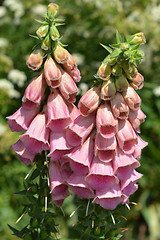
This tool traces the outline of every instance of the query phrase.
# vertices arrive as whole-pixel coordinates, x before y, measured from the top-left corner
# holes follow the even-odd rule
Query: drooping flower
[[[42,100],[44,96],[44,93],[46,88],[46,84],[43,73],[33,78],[29,85],[27,87],[25,91],[25,93],[22,99],[23,105],[26,108],[31,109],[38,105],[38,106],[40,105]]]

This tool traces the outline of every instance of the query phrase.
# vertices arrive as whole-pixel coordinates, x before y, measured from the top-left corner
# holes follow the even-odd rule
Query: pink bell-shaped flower
[[[53,131],[62,131],[70,125],[72,121],[69,113],[68,107],[65,101],[61,95],[58,90],[54,89],[50,94],[48,98],[47,105],[47,113],[48,117],[47,126],[48,127]]]
[[[25,93],[22,99],[23,105],[26,108],[31,109],[38,105],[38,106],[40,105],[42,100],[44,96],[44,94],[46,87],[46,83],[43,74],[40,74],[32,79],[32,80],[28,86],[25,91]]]
[[[49,149],[49,145],[48,141],[49,135],[49,130],[46,126],[46,117],[44,112],[40,113],[33,119],[33,120],[27,130],[24,134],[20,136],[20,138],[26,148],[28,148],[31,152],[35,153],[39,153],[44,150],[45,151]]]
[[[26,131],[34,117],[38,114],[40,108],[38,107],[36,107],[32,109],[28,109],[23,106],[17,110],[14,114],[8,117],[7,116],[9,126],[12,131],[21,132]]]

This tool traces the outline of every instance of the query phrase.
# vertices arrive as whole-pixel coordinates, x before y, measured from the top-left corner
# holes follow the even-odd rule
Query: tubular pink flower
[[[50,185],[51,193],[52,203],[56,204],[57,206],[61,206],[63,203],[64,199],[70,195],[69,190],[68,192],[68,187],[65,182],[65,180],[61,171],[61,168],[59,163],[57,161],[56,163],[50,162],[49,165],[49,173]]]
[[[93,112],[88,118],[84,117],[85,116],[80,115],[73,121],[72,125],[70,125],[66,132],[66,138],[68,143],[72,146],[78,146],[82,144],[89,135],[93,129],[95,125],[95,115]]]
[[[40,74],[33,78],[32,80],[28,86],[25,91],[25,93],[22,99],[23,105],[24,107],[29,109],[33,108],[38,105],[40,105],[41,102],[43,98],[46,87],[46,83],[43,74]]]
[[[127,119],[128,117],[129,112],[129,108],[125,101],[124,100],[121,94],[117,92],[115,96],[111,99],[111,108],[113,113],[116,118],[123,119]]]
[[[111,109],[111,108],[108,102],[104,102],[106,103],[100,104],[102,105],[98,108],[96,118],[96,123],[97,131],[105,138],[110,138],[114,136],[115,135],[118,122],[117,121],[113,115]]]
[[[140,106],[141,102],[141,98],[139,96],[133,88],[129,86],[126,91],[125,90],[122,94],[126,103],[128,104],[129,108],[131,108],[133,110],[138,110]]]
[[[88,175],[86,176],[86,180],[92,188],[97,190],[108,189],[113,185],[118,183],[118,179],[114,174],[112,163],[111,161],[106,163],[101,161],[96,157],[94,157],[92,162],[90,171]]]
[[[57,132],[62,131],[66,128],[71,124],[72,120],[69,113],[68,107],[65,101],[61,95],[58,90],[54,89],[50,94],[48,98],[47,105],[47,117],[48,115],[47,127],[48,127],[53,131]]]
[[[34,71],[39,69],[41,66],[43,62],[43,51],[40,49],[33,51],[29,56],[26,63],[28,67]]]
[[[135,148],[135,144],[137,143],[137,136],[130,123],[128,120],[118,120],[118,128],[116,136],[119,146],[122,149],[125,154],[131,154],[133,153]]]
[[[66,142],[65,133],[65,131],[61,132],[51,132],[50,137],[50,154],[49,152],[48,157],[51,157],[51,161],[56,161],[60,159],[64,154],[67,154],[72,147]]]
[[[88,90],[81,98],[78,105],[80,111],[83,116],[87,116],[92,112],[97,109],[101,101],[100,96],[100,86],[96,87],[94,87]]]
[[[66,62],[62,64],[64,69],[67,71],[72,71],[76,65],[76,62],[73,56],[69,53],[68,52],[68,57]]]
[[[56,88],[60,86],[61,82],[61,80],[62,76],[61,71],[58,65],[52,58],[53,57],[49,57],[45,62],[44,67],[44,74],[47,84],[53,88]]]
[[[122,179],[120,183],[121,187],[121,190],[124,195],[124,203],[128,201],[129,196],[131,195],[137,190],[138,186],[136,183],[143,175],[139,173],[135,170],[133,169],[132,175],[130,176],[131,177],[123,180]]]
[[[113,160],[116,153],[116,150],[117,144],[115,136],[114,136],[111,138],[104,138],[98,133],[96,133],[95,144],[95,155],[99,157],[100,160],[106,162],[111,161]]]
[[[89,185],[84,179],[85,179],[85,176],[80,176],[76,174],[73,173],[67,181],[68,185],[71,190],[72,191],[78,196],[81,198],[85,198],[89,199],[94,197],[94,193],[90,186]]]
[[[49,149],[49,145],[48,141],[49,135],[49,130],[50,129],[46,128],[46,118],[45,113],[39,113],[33,120],[27,130],[24,134],[20,136],[20,140],[23,142],[24,146],[34,153],[39,153],[44,150],[45,151]]]
[[[15,144],[10,147],[16,152],[18,157],[20,161],[24,163],[25,165],[32,164],[33,164],[34,156],[35,158],[35,153],[29,151],[24,145],[21,140],[18,140]]]
[[[142,149],[146,147],[148,144],[148,143],[141,139],[141,138],[138,134],[137,137],[138,142],[135,146],[135,149],[133,153],[133,157],[137,159],[138,160],[140,158]]]
[[[80,114],[79,109],[72,103],[66,102],[66,103],[68,107],[69,113],[72,120],[73,122]]]
[[[71,77],[67,72],[63,71],[62,73],[62,77],[61,84],[59,87],[59,89],[61,93],[68,102],[73,103],[74,103],[76,99],[75,98],[77,94],[78,89],[75,83]]]
[[[135,90],[142,89],[143,85],[144,77],[139,73],[138,73],[135,78],[130,79],[132,80],[132,83],[130,84]]]
[[[26,109],[26,108],[22,106],[22,107],[17,110],[14,114],[8,117],[7,116],[8,122],[8,124],[10,128],[12,131],[21,132],[26,131],[34,117],[38,114],[39,110],[39,107],[36,107],[32,109]]]
[[[72,70],[72,71],[67,70],[68,73],[72,78],[75,82],[79,82],[81,79],[80,73],[79,69],[75,66],[74,67]]]
[[[134,111],[132,110],[129,111],[129,115],[128,118],[129,120],[136,132],[140,133],[140,129],[139,128],[140,124],[144,122],[146,117],[146,116],[140,108],[139,109]]]
[[[113,188],[111,188],[106,191],[105,189],[102,191],[96,191],[96,196],[94,200],[92,201],[97,204],[98,204],[102,207],[106,209],[108,209],[112,210],[116,208],[119,203],[123,201],[124,197],[123,198],[122,194],[119,184],[116,184],[111,187]]]
[[[138,161],[131,155],[127,155],[123,153],[123,151],[119,148],[117,148],[117,152],[115,157],[113,161],[113,166],[114,172],[120,180],[129,178],[133,170],[134,169],[139,167],[140,165]]]
[[[66,155],[65,157],[70,160],[70,164],[71,168],[74,172],[75,174],[80,175],[84,175],[88,173],[90,168],[91,162],[93,158],[94,151],[94,147],[93,136],[89,136],[87,140],[82,144],[84,145],[74,148],[72,152]]]

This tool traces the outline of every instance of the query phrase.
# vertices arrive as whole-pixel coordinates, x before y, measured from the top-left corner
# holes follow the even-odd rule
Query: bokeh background
[[[63,43],[68,44],[67,49],[76,57],[82,76],[82,83],[79,84],[79,96],[85,92],[92,81],[98,67],[108,53],[98,43],[109,44],[115,43],[115,37],[116,29],[122,34],[127,36],[139,32],[144,32],[147,42],[141,47],[145,54],[145,58],[139,68],[140,73],[144,76],[145,80],[144,88],[138,92],[142,99],[142,109],[147,116],[146,122],[141,127],[141,137],[150,143],[146,149],[144,149],[141,160],[141,166],[139,170],[144,176],[139,182],[139,190],[131,197],[131,201],[137,202],[136,206],[131,206],[131,211],[125,210],[121,213],[129,220],[123,226],[129,228],[125,233],[124,240],[160,240],[160,127],[160,0],[155,0],[55,0],[54,2],[60,5],[60,12],[59,16],[65,20],[65,25],[59,28],[61,35],[63,35]],[[7,225],[9,224],[15,227],[14,223],[20,216],[24,200],[23,196],[19,196],[12,194],[16,191],[23,189],[23,179],[31,167],[25,166],[19,161],[10,146],[18,140],[18,133],[12,133],[7,125],[6,117],[14,113],[20,106],[25,87],[35,74],[26,67],[26,59],[36,41],[30,34],[34,35],[39,25],[34,19],[41,19],[46,11],[46,7],[52,1],[46,0],[0,0],[0,239],[7,240],[11,240],[15,239]],[[76,213],[72,219],[68,218],[64,219],[61,210],[56,220],[61,222],[62,239],[78,239],[73,231],[72,224],[77,218]],[[72,197],[64,203],[64,211],[69,215],[75,208],[73,197]]]

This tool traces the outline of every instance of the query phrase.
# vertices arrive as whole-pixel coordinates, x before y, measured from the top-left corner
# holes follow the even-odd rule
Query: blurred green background
[[[144,176],[139,182],[139,190],[131,197],[131,201],[137,202],[137,206],[132,206],[130,211],[127,210],[122,213],[128,220],[124,226],[130,228],[125,233],[124,240],[160,240],[160,127],[160,32],[160,1],[156,0],[57,0],[53,1],[60,5],[60,17],[65,20],[65,25],[60,27],[59,29],[63,38],[62,42],[68,44],[67,49],[76,57],[81,72],[83,84],[78,85],[80,89],[79,96],[87,89],[89,83],[93,80],[93,76],[101,62],[105,57],[107,53],[98,43],[108,44],[115,43],[115,33],[117,28],[120,34],[129,35],[143,31],[146,37],[147,43],[141,47],[145,54],[145,58],[139,68],[140,73],[144,76],[145,80],[144,88],[138,92],[142,99],[142,109],[147,116],[146,122],[141,127],[141,137],[150,143],[146,149],[144,149],[141,160],[141,166],[139,170]],[[18,133],[12,133],[8,127],[5,117],[11,115],[20,107],[23,94],[26,86],[35,73],[28,69],[26,65],[26,58],[31,52],[36,40],[28,35],[34,34],[39,25],[34,19],[40,19],[45,14],[47,5],[52,1],[46,0],[0,0],[0,114],[0,219],[0,239],[7,240],[17,239],[12,236],[7,224],[13,225],[20,215],[24,198],[13,194],[13,192],[23,189],[23,180],[30,168],[22,164],[16,157],[10,146],[18,140]],[[62,239],[76,239],[75,234],[71,226],[76,219],[76,215],[71,219],[63,219],[61,210],[59,212],[60,217],[56,220],[61,221],[62,235]],[[66,201],[64,205],[64,211],[69,215],[75,208],[73,197]]]

